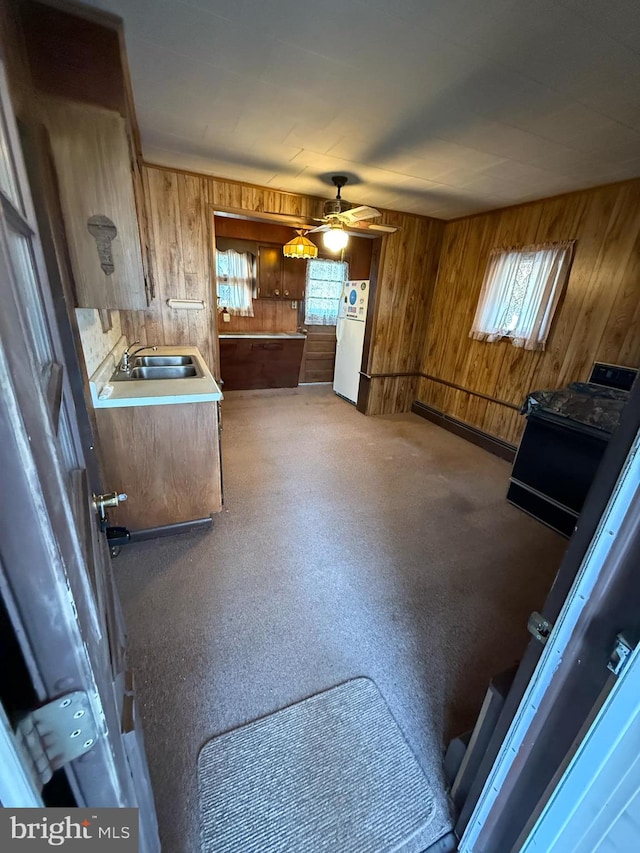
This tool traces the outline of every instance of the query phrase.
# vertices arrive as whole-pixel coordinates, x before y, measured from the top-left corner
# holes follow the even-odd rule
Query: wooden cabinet
[[[282,263],[283,259],[282,248],[276,245],[260,245],[258,248],[258,296],[264,298],[281,298],[283,289],[282,270]]]
[[[300,300],[304,299],[305,294],[306,274],[307,260],[299,259],[285,258],[283,255],[283,298],[293,300]]]
[[[125,119],[119,113],[90,105],[55,99],[47,99],[44,105],[44,117],[49,134],[76,291],[78,307],[125,309],[144,309],[148,304],[132,172],[132,159]]]
[[[298,385],[301,363],[304,346],[304,338],[252,337],[239,336],[232,338],[220,338],[220,368],[225,391],[283,387],[294,387]]]
[[[218,402],[179,404],[96,409],[95,413],[103,455],[106,481],[114,484],[128,495],[128,500],[119,506],[116,521],[134,531],[205,518],[221,510],[222,502],[218,410]]]
[[[304,298],[304,294],[306,275],[306,260],[285,258],[282,252],[282,244],[259,244],[258,249],[258,294],[260,298],[276,298],[290,300],[300,300]]]

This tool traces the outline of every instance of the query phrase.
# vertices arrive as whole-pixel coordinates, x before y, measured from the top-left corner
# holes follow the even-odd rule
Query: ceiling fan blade
[[[315,227],[311,229],[306,232],[307,234],[319,232],[324,232],[330,230],[331,225],[327,224],[323,224]]]
[[[345,211],[339,215],[340,220],[346,224],[356,224],[361,221],[375,218],[381,216],[380,211],[368,206],[361,205]]]
[[[358,224],[351,227],[357,228],[363,231],[374,231],[382,233],[394,233],[401,229],[401,226],[393,226],[360,221]]]

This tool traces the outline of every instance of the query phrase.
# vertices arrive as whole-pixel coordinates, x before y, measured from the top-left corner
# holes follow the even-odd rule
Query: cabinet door
[[[45,120],[49,133],[60,194],[60,198],[79,307],[126,309],[145,309],[147,305],[141,247],[134,193],[130,152],[124,119],[116,112],[87,105],[50,99],[45,104]]]
[[[282,247],[275,245],[260,245],[258,248],[258,275],[259,293],[260,297],[275,297],[279,298],[282,294]]]
[[[307,264],[306,260],[289,258],[283,257],[283,298],[290,300],[300,300],[304,299],[305,286],[306,280],[306,270]]]

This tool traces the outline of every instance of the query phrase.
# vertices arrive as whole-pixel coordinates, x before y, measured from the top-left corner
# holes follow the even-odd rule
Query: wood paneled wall
[[[286,193],[206,176],[147,165],[143,168],[146,202],[149,221],[149,244],[153,277],[156,290],[155,298],[147,310],[121,313],[123,332],[129,340],[138,339],[145,343],[179,344],[191,343],[199,347],[214,375],[219,376],[218,347],[212,282],[213,210],[217,206],[249,211],[284,213],[309,218],[317,214],[318,199]],[[170,310],[165,301],[172,297],[205,300],[205,311]]]
[[[367,365],[367,373],[371,375],[366,410],[366,414],[382,414],[408,411],[415,398],[426,332],[426,323],[437,273],[441,242],[445,223],[439,220],[387,211],[385,223],[401,226],[401,230],[387,237],[382,243],[377,283],[376,305],[371,332],[371,345]]]
[[[192,343],[200,348],[214,375],[219,376],[218,350],[212,282],[213,210],[217,207],[250,211],[291,214],[308,221],[319,214],[322,201],[318,198],[287,193],[212,177],[147,165],[143,169],[152,275],[156,290],[155,298],[147,311],[121,312],[123,332],[129,340],[139,339],[145,343],[171,344]],[[403,362],[397,355],[397,348],[408,351],[405,361],[413,363],[413,351],[422,340],[423,326],[418,330],[414,316],[406,320],[402,306],[424,305],[428,298],[422,293],[424,281],[429,282],[431,257],[425,246],[433,247],[433,232],[443,224],[426,218],[385,211],[381,221],[401,225],[403,230],[387,238],[391,247],[381,260],[378,293],[382,306],[379,313],[385,347],[394,353],[393,364]],[[204,299],[206,311],[178,311],[168,308],[166,301],[170,297]],[[367,266],[372,241],[363,238],[353,259],[360,277]],[[296,328],[292,315],[276,319],[288,330]],[[384,367],[387,361],[381,351],[376,362]],[[407,400],[405,410],[413,402],[404,394]],[[369,413],[379,413],[373,405]],[[274,302],[283,306],[291,304]]]
[[[148,308],[142,311],[121,311],[121,322],[123,333],[129,341],[138,340],[146,344],[167,344],[171,345],[191,343],[199,347],[208,365],[215,371],[217,367],[217,350],[215,341],[210,266],[210,232],[208,224],[208,189],[206,178],[144,167],[143,176],[148,223],[151,271],[155,289],[155,297]],[[205,301],[205,310],[200,311],[171,309],[167,304],[168,298],[200,299]]]
[[[594,360],[640,366],[640,179],[510,208],[446,224],[436,286],[426,324],[426,338],[420,372],[467,390],[461,390],[431,379],[420,378],[416,395],[419,400],[507,442],[517,443],[525,424],[516,409],[530,389],[559,387],[576,380],[586,380]],[[490,250],[497,246],[576,239],[575,257],[566,291],[556,314],[545,352],[531,352],[513,347],[508,340],[489,344],[468,338]]]

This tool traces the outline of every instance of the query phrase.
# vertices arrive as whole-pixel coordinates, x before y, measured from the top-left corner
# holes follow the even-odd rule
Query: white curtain
[[[477,340],[492,342],[508,337],[515,346],[531,350],[544,350],[554,313],[567,280],[573,254],[574,240],[560,243],[531,245],[516,249],[495,249],[491,252],[473,324],[469,336]]]
[[[226,308],[230,314],[254,317],[252,298],[254,274],[252,256],[246,253],[239,253],[230,249],[224,252],[216,251],[216,265],[218,305],[220,309]]]
[[[307,261],[307,274],[305,296],[305,324],[314,325],[336,325],[339,306],[344,284],[348,276],[348,266],[346,262],[319,259]]]

